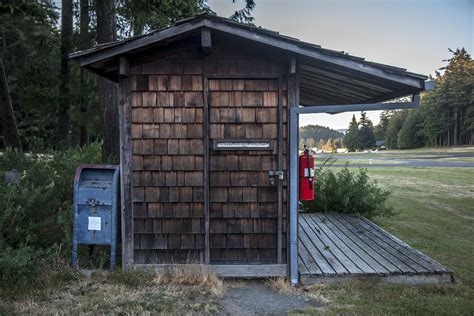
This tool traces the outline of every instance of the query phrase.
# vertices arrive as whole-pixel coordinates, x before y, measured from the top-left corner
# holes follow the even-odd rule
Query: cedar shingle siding
[[[233,51],[228,57],[224,48],[207,57],[196,51],[186,51],[135,66],[130,69],[132,95],[131,108],[133,225],[134,241],[134,263],[205,263],[205,207],[204,172],[205,156],[204,103],[207,95],[209,110],[209,238],[211,263],[257,262],[262,263],[277,263],[277,187],[269,184],[268,171],[277,169],[277,152],[278,106],[280,100],[285,105],[284,126],[286,130],[286,84],[279,85],[280,72],[278,66],[267,61]],[[242,139],[247,138],[272,140],[273,151],[212,151],[213,139]],[[282,258],[286,262],[286,187],[284,187]],[[286,168],[287,131],[283,131],[284,164]],[[269,79],[243,78],[252,74]],[[243,77],[240,79],[224,79],[229,77]],[[278,99],[281,93],[283,100]]]

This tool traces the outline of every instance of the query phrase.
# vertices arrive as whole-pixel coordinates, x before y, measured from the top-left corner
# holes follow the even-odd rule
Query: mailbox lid
[[[78,168],[74,180],[74,188],[75,192],[74,201],[75,204],[83,204],[114,205],[117,198],[118,184],[118,179],[119,167],[114,165],[105,165],[81,164]]]
[[[82,164],[77,168],[74,180],[75,186],[96,187],[107,186],[109,187],[114,184],[112,183],[116,177],[114,178],[115,173],[119,171],[119,166],[113,165],[106,165],[86,164]]]

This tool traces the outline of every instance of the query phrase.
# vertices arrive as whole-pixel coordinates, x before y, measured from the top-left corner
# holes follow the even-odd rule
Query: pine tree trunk
[[[99,77],[98,81],[101,133],[103,141],[102,150],[102,156],[104,163],[110,159],[118,163],[119,157],[119,128],[118,105],[118,88],[115,83],[105,78]],[[97,43],[111,42],[116,40],[116,28],[114,8],[115,8],[115,0],[104,0],[96,2],[97,26]]]
[[[61,23],[61,47],[60,70],[60,79],[59,94],[60,96],[56,140],[57,138],[57,144],[59,148],[64,148],[68,146],[70,142],[70,135],[71,121],[69,115],[69,85],[70,79],[69,58],[68,56],[71,51],[72,44],[73,24],[73,5],[72,0],[62,0]]]
[[[458,131],[459,127],[458,122],[458,110],[456,110],[454,114],[454,121],[453,140],[453,144],[455,147],[458,143]]]
[[[448,127],[447,138],[447,146],[448,148],[451,144],[451,132],[452,128],[450,127]]]
[[[138,36],[142,35],[143,28],[144,28],[142,23],[140,23],[136,17],[133,21],[133,36]]]
[[[81,115],[80,126],[80,147],[87,145],[89,137],[87,127],[87,114],[89,106],[85,98],[86,92],[86,88],[85,86],[87,75],[83,68],[81,66],[80,73],[80,111]],[[85,49],[89,48],[89,25],[90,21],[89,10],[89,0],[80,0],[80,35],[81,39],[80,48]]]
[[[0,56],[0,118],[2,123],[5,146],[21,151],[22,147],[17,126],[15,116],[12,105],[10,95],[9,89],[6,77],[6,72],[5,67],[3,63],[3,60]]]
[[[83,68],[81,68],[80,71],[80,110],[81,118],[80,123],[79,138],[80,146],[82,147],[88,145],[88,141],[89,137],[87,126],[87,120],[88,104],[86,104],[85,95],[86,91],[85,86],[86,78],[86,74]]]

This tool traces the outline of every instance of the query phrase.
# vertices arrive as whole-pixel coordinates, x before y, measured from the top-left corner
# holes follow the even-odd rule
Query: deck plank
[[[357,218],[356,220],[359,226],[363,227],[365,231],[369,232],[373,236],[374,236],[380,240],[389,247],[391,247],[395,253],[399,258],[419,272],[422,273],[427,273],[434,272],[432,266],[417,256],[408,249],[404,247],[390,239],[387,235],[380,232],[374,227],[370,225],[361,218]]]
[[[401,273],[415,274],[417,271],[396,256],[392,252],[388,251],[382,246],[378,243],[372,239],[362,230],[356,226],[353,225],[352,221],[348,220],[347,216],[335,215],[338,220],[345,225],[345,227],[355,235],[356,235],[368,245],[382,256],[387,260],[397,267],[400,272]]]
[[[327,238],[331,240],[348,259],[361,270],[363,274],[372,274],[376,273],[375,269],[374,269],[363,260],[358,254],[353,251],[357,247],[342,234],[337,234],[328,226],[332,224],[329,220],[330,216],[314,214],[310,214],[305,218],[311,221],[321,232],[325,234]]]
[[[386,258],[378,251],[378,247],[373,244],[374,243],[366,242],[360,235],[355,233],[351,230],[347,228],[345,223],[340,220],[335,216],[331,216],[331,221],[337,224],[338,229],[343,233],[356,244],[361,248],[370,256],[376,261],[386,270],[390,273],[399,273],[403,270],[400,269]]]
[[[335,274],[339,273],[344,274],[348,273],[340,263],[336,262],[334,266],[328,260],[328,258],[324,257],[320,251],[317,248],[311,239],[310,240],[306,233],[303,229],[300,232],[300,240],[305,247],[311,255],[312,259],[320,268],[322,274],[327,275]]]
[[[340,227],[344,226],[335,220],[334,216],[327,216],[326,219],[326,225],[331,229],[333,233],[337,236],[359,257],[371,267],[374,273],[381,274],[388,274],[391,269],[398,270],[394,265],[388,264],[389,268],[388,268],[381,263],[382,262],[388,263],[384,258],[380,257],[373,249],[366,247],[364,243],[346,233],[347,229]]]
[[[299,249],[298,268],[298,272],[299,270],[300,275],[311,275],[311,274],[305,264],[306,261],[302,258],[301,253],[301,249]]]
[[[305,216],[309,214],[302,214],[301,219],[301,223],[305,228],[306,232],[310,234],[312,233],[311,238],[315,243],[321,251],[323,255],[341,263],[344,268],[351,274],[361,274],[364,272],[356,266],[337,246],[336,244],[318,229],[316,228],[314,223],[311,221],[310,216]]]
[[[307,271],[307,275],[308,274],[313,275],[323,274],[317,263],[306,248],[304,244],[301,242],[299,242],[298,247],[300,257]],[[306,274],[306,273],[302,273],[300,269],[300,273],[305,274]]]
[[[300,226],[301,230],[299,232],[300,239],[313,258],[320,268],[323,274],[347,274],[349,273],[344,267],[332,254],[328,252],[324,245],[320,242],[318,238],[310,238],[306,232],[307,228],[307,224],[302,221],[300,216]]]
[[[376,230],[385,235],[391,240],[407,251],[411,253],[412,255],[417,257],[428,264],[430,266],[424,266],[430,268],[434,272],[438,271],[449,272],[443,265],[431,258],[412,247],[382,228],[366,218],[361,219],[368,224]]]

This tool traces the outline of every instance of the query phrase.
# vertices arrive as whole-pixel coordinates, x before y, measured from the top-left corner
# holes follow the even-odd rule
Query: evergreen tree
[[[359,134],[359,127],[354,114],[350,123],[348,130],[344,138],[344,142],[349,151],[355,151],[359,146],[358,147],[359,141],[358,142]]]
[[[193,16],[206,9],[202,0],[184,0],[174,1],[152,0],[117,0],[117,12],[118,16],[117,23],[119,37],[139,36],[151,30],[159,29],[171,25],[179,20]]]
[[[103,77],[98,77],[98,89],[100,113],[101,136],[103,141],[102,146],[102,158],[104,162],[111,160],[117,162],[119,161],[119,153],[120,149],[119,140],[119,116],[117,104],[118,104],[118,84]],[[96,4],[97,30],[97,43],[101,44],[115,41],[117,38],[117,34],[115,8],[115,0],[108,0],[106,1],[98,1]]]
[[[70,102],[70,76],[69,56],[68,56],[72,49],[73,23],[73,0],[61,0],[61,42],[60,49],[61,53],[60,60],[60,73],[59,96],[58,117],[56,137],[56,141],[59,148],[67,148],[70,144],[70,131],[71,127],[70,110],[71,105]]]
[[[59,14],[52,1],[0,1],[0,28],[2,40],[0,44],[0,55],[3,59],[11,98],[12,107],[15,112],[21,143],[26,150],[40,149],[53,146],[56,132],[57,116],[53,115],[58,111],[59,88],[59,79],[60,41],[58,20]]]
[[[12,106],[15,112],[20,140],[26,150],[41,150],[55,146],[55,139],[62,146],[86,145],[89,139],[100,136],[103,141],[104,156],[118,156],[118,124],[116,86],[105,79],[98,80],[96,76],[70,62],[67,56],[69,52],[91,48],[94,44],[146,33],[150,30],[168,26],[180,19],[187,18],[204,11],[213,13],[204,0],[178,0],[174,1],[152,0],[63,0],[62,29],[59,20],[58,0],[19,1],[8,0],[0,2],[0,57],[4,61],[10,93]],[[245,23],[253,23],[251,12],[255,6],[255,0],[245,0],[245,7],[232,15],[232,19]]]
[[[357,148],[361,150],[374,147],[376,142],[373,130],[373,124],[369,118],[367,116],[366,112],[361,112],[361,117],[359,121],[359,130],[356,145]]]
[[[378,140],[382,140],[385,138],[385,134],[387,129],[391,114],[392,114],[391,111],[382,111],[380,115],[380,122],[374,128],[374,135],[377,141]]]
[[[448,146],[462,144],[472,144],[474,141],[474,130],[472,127],[473,120],[472,115],[474,104],[474,62],[469,54],[462,48],[455,51],[450,50],[453,54],[453,58],[446,60],[450,63],[440,70],[444,70],[444,74],[437,72],[436,85],[435,90],[426,93],[422,99],[423,134],[428,145],[443,146]]]
[[[408,111],[404,110],[402,111],[395,111],[392,115],[389,121],[385,135],[385,144],[388,148],[393,149],[399,148],[398,147],[398,137],[399,133],[408,114]]]
[[[402,127],[399,132],[398,139],[398,148],[403,149],[417,148],[423,146],[423,136],[421,132],[421,119],[420,112],[416,110],[412,110],[414,111],[410,111],[407,117],[403,123]]]

